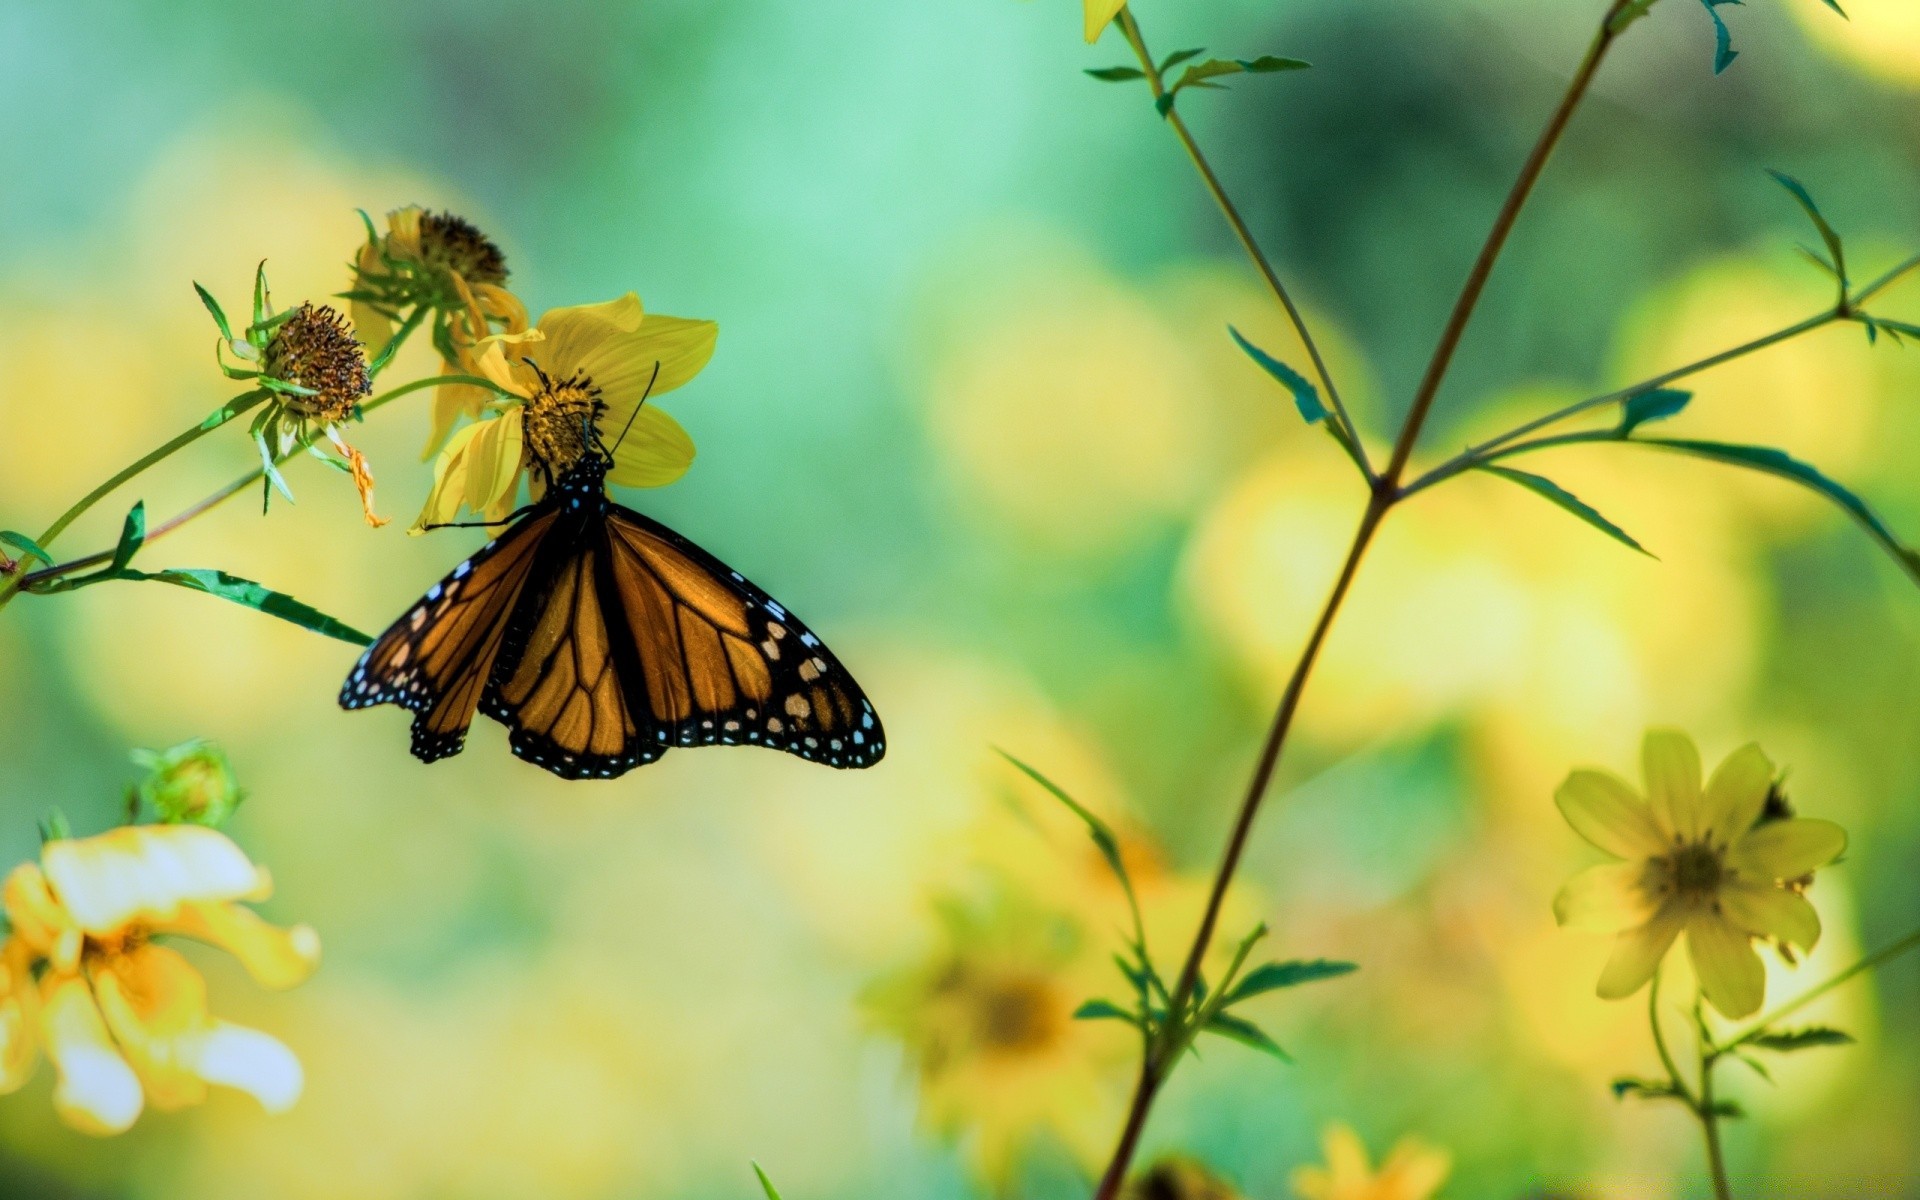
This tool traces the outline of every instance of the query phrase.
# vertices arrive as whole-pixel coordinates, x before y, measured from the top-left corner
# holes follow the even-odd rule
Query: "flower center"
[[[87,936],[82,953],[84,958],[97,959],[120,957],[134,953],[151,941],[153,935],[150,927],[137,923],[129,923],[111,934]]]
[[[1040,976],[1022,975],[988,981],[975,998],[974,1024],[978,1044],[989,1053],[1014,1055],[1034,1053],[1048,1047],[1060,1034],[1059,1010],[1050,984]]]
[[[268,376],[312,390],[316,394],[284,397],[285,406],[293,412],[326,425],[340,424],[352,416],[358,403],[371,392],[371,378],[363,349],[338,310],[305,302],[275,332],[266,349],[265,366]]]
[[[1707,843],[1688,843],[1679,847],[1665,860],[1671,885],[1681,899],[1697,902],[1711,902],[1720,889],[1726,874],[1722,853]]]
[[[426,264],[457,273],[470,283],[504,285],[509,277],[505,257],[499,247],[473,224],[454,214],[443,212],[422,214],[419,225],[421,257]]]
[[[549,484],[596,449],[595,426],[605,406],[599,390],[585,374],[576,373],[566,379],[552,379],[542,376],[539,388],[525,404],[524,427],[527,447],[546,472]]]

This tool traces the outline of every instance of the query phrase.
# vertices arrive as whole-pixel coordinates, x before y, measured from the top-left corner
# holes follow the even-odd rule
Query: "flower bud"
[[[217,828],[228,820],[244,798],[222,749],[205,739],[193,739],[163,752],[135,751],[134,761],[149,772],[135,788],[136,801],[164,824],[192,823]]]

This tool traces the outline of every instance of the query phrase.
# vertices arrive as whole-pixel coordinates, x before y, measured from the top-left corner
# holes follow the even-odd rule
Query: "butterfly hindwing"
[[[428,762],[459,752],[492,670],[506,631],[540,555],[543,540],[555,517],[537,514],[522,520],[454,569],[366,650],[344,683],[338,702],[349,710],[392,702],[413,712],[412,749],[416,757]]]
[[[612,596],[603,605],[623,614],[637,669],[629,683],[630,706],[663,746],[762,745],[835,767],[869,767],[884,755],[885,735],[871,702],[820,639],[772,598],[697,545],[635,511],[611,504],[606,524]]]

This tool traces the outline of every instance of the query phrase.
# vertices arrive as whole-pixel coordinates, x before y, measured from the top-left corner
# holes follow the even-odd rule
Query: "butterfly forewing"
[[[541,552],[543,538],[556,517],[538,513],[520,522],[456,568],[366,650],[344,684],[338,702],[350,710],[391,702],[414,712],[412,753],[429,762],[458,752],[491,673],[509,624]]]

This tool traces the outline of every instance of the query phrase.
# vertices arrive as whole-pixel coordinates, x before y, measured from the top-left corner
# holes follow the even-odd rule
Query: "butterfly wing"
[[[834,767],[862,769],[879,761],[885,750],[884,730],[869,699],[825,645],[777,602],[719,560],[666,527],[630,509],[609,504],[606,522],[606,591],[601,608],[613,615],[614,643],[631,656],[626,691],[630,710],[659,746],[765,745]]]
[[[513,754],[565,778],[612,778],[660,757],[666,748],[630,710],[629,690],[621,679],[632,661],[619,624],[608,622],[609,556],[605,523],[598,513],[566,515],[535,573],[536,582],[508,628],[505,645],[481,700],[482,711],[509,727]]]
[[[368,648],[343,684],[338,703],[350,710],[391,703],[413,711],[412,753],[427,763],[461,751],[474,713],[492,673],[510,623],[556,515],[537,512],[520,521],[451,572]]]

